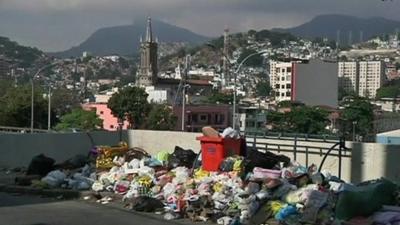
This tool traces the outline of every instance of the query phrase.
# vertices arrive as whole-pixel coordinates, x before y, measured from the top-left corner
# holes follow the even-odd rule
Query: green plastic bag
[[[398,187],[393,183],[385,179],[381,179],[374,182],[372,182],[366,185],[355,187],[355,189],[350,191],[346,190],[340,193],[336,206],[335,213],[337,219],[344,220],[348,220],[354,217],[359,216],[368,216],[377,211],[381,209],[383,205],[390,205],[395,204],[395,193]]]

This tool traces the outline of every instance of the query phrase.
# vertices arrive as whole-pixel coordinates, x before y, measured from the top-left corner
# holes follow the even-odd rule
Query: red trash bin
[[[195,138],[200,141],[201,145],[202,165],[202,169],[209,171],[218,171],[221,162],[227,157],[235,155],[240,155],[241,145],[241,139],[226,138],[218,137],[210,137],[203,136]]]

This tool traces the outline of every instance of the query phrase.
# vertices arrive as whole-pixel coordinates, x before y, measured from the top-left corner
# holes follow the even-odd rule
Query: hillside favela
[[[270,225],[400,225],[400,0],[165,0],[0,0],[0,225],[163,225],[167,224]]]

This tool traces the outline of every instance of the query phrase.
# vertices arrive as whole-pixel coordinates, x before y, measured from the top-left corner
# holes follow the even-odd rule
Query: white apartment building
[[[356,62],[339,62],[338,75],[340,84],[339,84],[341,88],[342,88],[348,93],[357,93],[358,87],[357,88],[358,72],[358,63]]]
[[[291,83],[292,67],[292,63],[290,62],[284,62],[270,61],[270,84],[274,91],[275,95],[275,100],[279,102],[282,101],[291,100]]]
[[[380,61],[361,61],[363,62],[359,62],[359,95],[362,96],[371,98],[375,98],[376,94],[376,91],[383,85],[384,79],[384,72],[383,63]]]
[[[359,96],[371,98],[375,98],[377,89],[378,89],[383,85],[384,79],[384,64],[380,61],[361,61],[359,62],[339,62],[339,66],[338,73],[341,88],[348,92],[353,92],[358,94]]]

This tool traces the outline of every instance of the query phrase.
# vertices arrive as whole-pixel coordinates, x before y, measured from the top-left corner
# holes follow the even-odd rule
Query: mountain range
[[[82,52],[87,51],[94,55],[108,55],[112,54],[125,55],[133,55],[137,53],[140,45],[140,37],[145,37],[147,21],[137,21],[135,24],[102,28],[94,32],[90,37],[80,44],[65,51],[52,53],[48,54],[58,57],[74,57],[82,55]],[[157,20],[152,20],[153,37],[155,37],[161,42],[185,42],[191,44],[196,44],[204,42],[211,38],[201,35],[200,35],[186,29],[182,28]]]
[[[336,40],[339,36],[339,41],[343,44],[355,43],[360,41],[364,41],[376,36],[393,32],[400,27],[400,22],[379,17],[369,18],[361,18],[345,15],[320,15],[308,22],[296,27],[284,29],[278,28],[272,29],[272,31],[287,33],[306,38],[326,37],[331,40]],[[65,51],[53,53],[51,55],[59,57],[74,57],[79,56],[85,51],[95,55],[108,55],[112,54],[125,55],[134,55],[138,53],[140,37],[145,34],[146,25],[146,21],[138,21],[137,23],[130,25],[102,28],[94,32],[89,38],[79,45]],[[196,44],[204,42],[211,39],[211,38],[193,32],[158,20],[153,20],[152,24],[154,36],[158,37],[158,40],[162,42],[184,42],[192,44]]]
[[[311,38],[322,37],[337,41],[338,36],[341,44],[355,43],[365,41],[379,35],[391,33],[400,28],[400,21],[395,21],[380,17],[366,18],[362,18],[345,15],[320,15],[308,22],[296,27],[285,29],[273,29],[273,31],[283,32],[287,32],[300,37]]]

